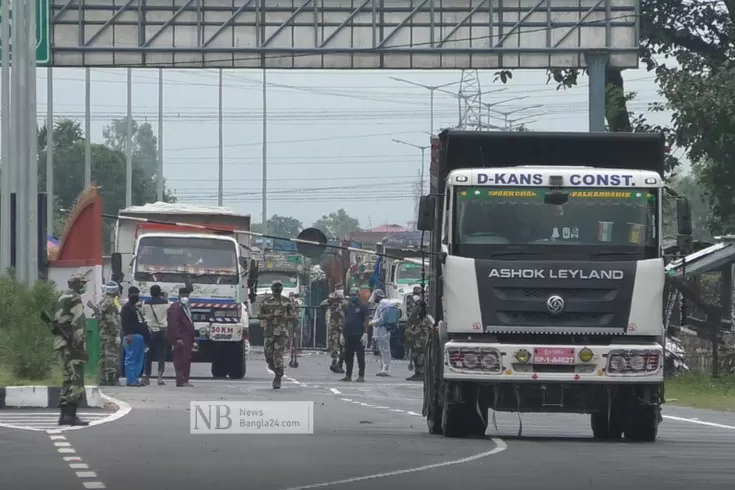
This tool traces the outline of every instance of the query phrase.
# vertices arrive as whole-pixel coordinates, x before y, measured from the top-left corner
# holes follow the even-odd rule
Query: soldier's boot
[[[348,382],[351,382],[352,380],[350,376],[345,376],[338,381]]]
[[[58,421],[58,425],[70,425],[69,411],[68,406],[60,406],[60,416]]]
[[[405,379],[408,381],[423,381],[423,374],[419,373],[414,373],[413,375]]]
[[[332,362],[329,368],[331,371],[337,373],[338,363],[337,359],[332,359]]]
[[[148,375],[144,375],[142,379],[142,384],[145,386],[149,386],[150,384],[150,379]]]
[[[158,373],[158,379],[157,384],[160,386],[162,386],[166,384],[164,380],[163,379],[164,370],[159,370]]]
[[[358,379],[357,377],[356,382],[360,383],[364,383],[365,381],[364,376],[358,376]]]
[[[283,375],[281,374],[276,374],[274,378],[273,383],[272,385],[273,389],[280,389],[281,387],[281,380]]]
[[[77,426],[88,426],[89,422],[81,420],[77,415],[77,410],[78,406],[76,405],[71,405],[69,406],[70,410],[70,414],[71,424],[68,425]]]
[[[340,358],[337,365],[335,372],[335,373],[344,374],[345,372],[344,368],[343,367],[344,362],[342,358]]]

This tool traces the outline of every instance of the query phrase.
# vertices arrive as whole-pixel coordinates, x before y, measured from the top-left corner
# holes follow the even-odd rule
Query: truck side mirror
[[[677,219],[678,235],[692,235],[692,227],[691,210],[687,198],[677,198]]]
[[[239,264],[241,267],[244,273],[248,271],[248,258],[243,256],[240,256],[239,259]]]
[[[112,273],[111,280],[120,283],[123,281],[124,277],[122,270],[122,257],[121,253],[111,253],[111,271]]]
[[[436,197],[432,195],[427,195],[420,198],[417,220],[417,229],[420,231],[432,231],[436,204]]]

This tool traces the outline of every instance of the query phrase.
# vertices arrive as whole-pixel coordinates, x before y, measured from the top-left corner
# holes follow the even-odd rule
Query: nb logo
[[[563,312],[565,305],[563,298],[557,295],[553,295],[548,297],[546,301],[546,306],[549,313],[553,315],[557,315]]]

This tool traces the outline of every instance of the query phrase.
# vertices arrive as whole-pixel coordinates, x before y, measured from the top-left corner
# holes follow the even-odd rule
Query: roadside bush
[[[31,380],[40,380],[49,376],[56,359],[50,331],[40,318],[40,310],[46,310],[53,314],[54,307],[59,295],[52,283],[39,281],[29,290],[19,283],[12,276],[4,275],[0,277],[0,364],[10,368],[13,376]]]

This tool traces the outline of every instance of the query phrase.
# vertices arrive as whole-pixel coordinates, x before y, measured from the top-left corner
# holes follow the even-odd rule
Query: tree
[[[157,148],[157,138],[153,132],[152,127],[148,122],[140,125],[134,119],[132,122],[132,138],[133,142],[132,155],[133,161],[140,166],[147,178],[152,178],[156,176],[158,159]],[[112,123],[103,129],[103,136],[108,147],[126,154],[127,130],[127,118],[112,120]]]
[[[297,236],[303,228],[303,223],[299,220],[292,217],[273,215],[267,222],[267,233],[271,235],[291,238]],[[264,233],[265,229],[261,223],[252,224],[252,230],[257,233]]]
[[[54,191],[56,210],[60,215],[66,215],[65,210],[71,209],[78,195],[84,188],[84,140],[80,131],[76,131],[78,123],[68,120],[61,120],[54,127]],[[99,192],[104,199],[104,213],[115,215],[126,203],[126,158],[123,152],[102,144],[92,144],[92,180],[100,188]],[[139,205],[156,200],[156,185],[154,180],[146,176],[140,164],[133,160],[132,205]],[[46,184],[45,166],[46,152],[46,127],[39,130],[39,190],[44,191]],[[104,238],[106,251],[110,250],[112,222],[106,221]],[[174,196],[165,191],[164,200],[170,202],[175,200]]]
[[[336,236],[338,238],[344,238],[350,233],[360,231],[359,220],[348,215],[344,209],[340,209],[336,212],[333,212],[328,215],[324,215],[318,220],[314,222],[313,227],[317,228],[324,232],[327,236],[329,238]]]
[[[690,175],[678,176],[670,179],[669,186],[673,188],[676,193],[688,200],[691,208],[692,218],[693,238],[696,240],[711,240],[713,235],[709,232],[711,212],[709,205],[709,197],[704,185],[700,183],[700,175],[696,169]],[[665,206],[664,223],[664,237],[676,237],[677,233],[676,226],[676,204],[675,199],[666,199],[664,202]]]

